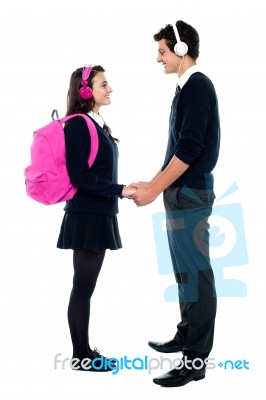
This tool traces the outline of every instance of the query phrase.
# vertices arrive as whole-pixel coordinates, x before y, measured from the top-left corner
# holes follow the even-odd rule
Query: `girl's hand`
[[[133,195],[136,191],[136,190],[133,186],[129,185],[130,186],[124,186],[123,190],[122,191],[122,196],[128,198],[130,198],[132,194]]]

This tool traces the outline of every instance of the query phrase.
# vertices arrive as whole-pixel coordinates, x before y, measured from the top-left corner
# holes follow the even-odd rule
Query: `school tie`
[[[180,93],[181,89],[179,85],[176,86],[175,96]]]

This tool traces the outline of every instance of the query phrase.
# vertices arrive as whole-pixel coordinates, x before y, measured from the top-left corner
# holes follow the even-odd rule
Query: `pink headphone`
[[[88,100],[93,97],[93,92],[91,88],[88,85],[88,79],[93,68],[93,65],[91,64],[87,66],[87,65],[84,66],[82,72],[82,77],[81,84],[82,86],[79,91],[81,99]]]

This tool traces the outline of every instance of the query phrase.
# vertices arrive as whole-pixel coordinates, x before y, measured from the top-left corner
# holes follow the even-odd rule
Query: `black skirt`
[[[75,250],[86,249],[98,252],[108,249],[115,250],[123,247],[122,246],[116,215],[104,215],[98,214],[78,213],[66,212],[63,219],[56,248],[65,249],[71,249]]]

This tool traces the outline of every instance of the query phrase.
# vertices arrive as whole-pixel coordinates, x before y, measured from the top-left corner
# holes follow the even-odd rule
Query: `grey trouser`
[[[192,359],[199,358],[204,359],[208,357],[213,345],[215,314],[216,316],[216,296],[214,278],[209,255],[209,226],[208,219],[211,214],[215,196],[213,191],[201,190],[185,188],[169,188],[164,191],[164,203],[166,211],[166,224],[168,240],[172,263],[176,281],[178,284],[178,291],[181,315],[181,321],[177,326],[177,332],[174,339],[183,346],[183,353],[187,358]]]

